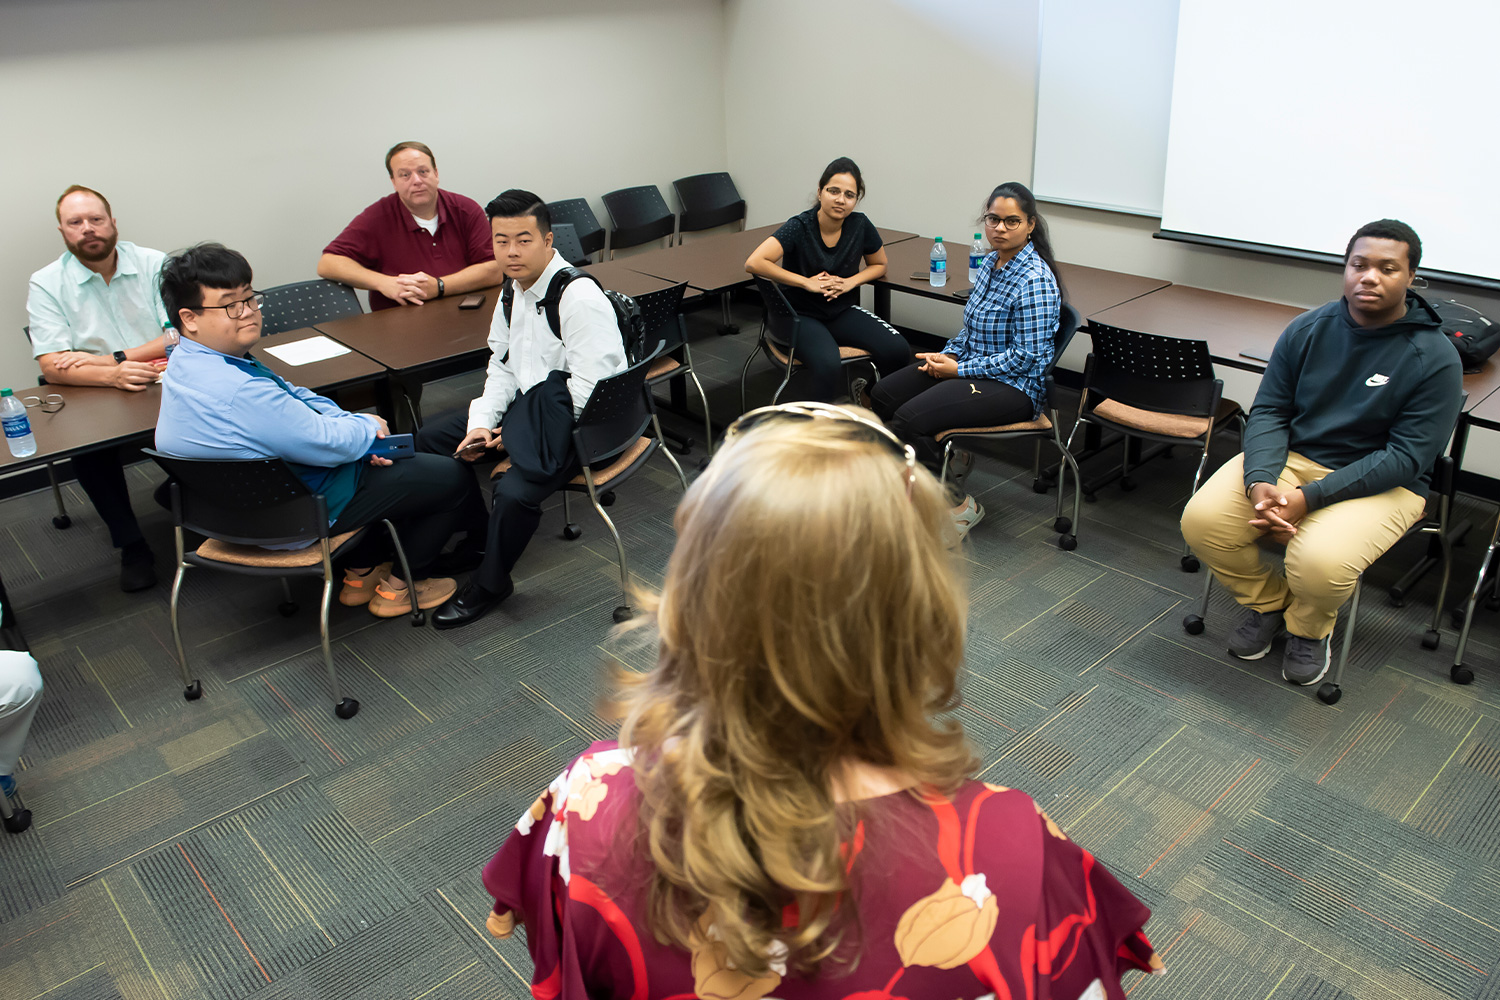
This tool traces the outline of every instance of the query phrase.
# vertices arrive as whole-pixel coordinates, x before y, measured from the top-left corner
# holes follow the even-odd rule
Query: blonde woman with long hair
[[[1120,998],[1122,972],[1161,968],[1141,929],[1150,912],[1020,792],[973,780],[976,760],[956,718],[966,610],[944,491],[915,455],[866,412],[807,402],[751,411],[731,427],[722,450],[685,496],[675,518],[678,538],[653,615],[659,649],[654,670],[621,676],[623,719],[619,743],[594,744],[533,803],[483,874],[496,903],[487,925],[499,937],[525,923],[536,997],[692,998],[937,997]]]

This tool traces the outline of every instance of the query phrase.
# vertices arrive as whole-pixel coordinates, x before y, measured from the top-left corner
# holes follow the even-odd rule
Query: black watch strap
[[[120,364],[124,363],[127,359],[125,352],[121,350],[117,350],[113,352],[113,357],[116,363]]]
[[[440,299],[446,295],[444,280],[440,277],[436,277],[437,289],[438,289],[437,298]]]

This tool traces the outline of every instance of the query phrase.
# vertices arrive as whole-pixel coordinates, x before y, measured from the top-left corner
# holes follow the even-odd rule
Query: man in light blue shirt
[[[56,204],[57,225],[68,249],[59,259],[31,275],[27,304],[31,345],[47,383],[106,386],[126,391],[143,391],[155,381],[160,368],[151,362],[165,355],[163,331],[167,319],[157,287],[164,253],[117,240],[117,228],[108,201],[94,190],[76,184],[66,189]],[[119,448],[108,448],[71,457],[74,473],[109,530],[113,545],[121,551],[121,588],[127,591],[146,590],[156,582],[151,553],[132,511]]]
[[[183,336],[165,376],[156,440],[158,450],[178,458],[224,460],[278,457],[284,459],[310,490],[326,497],[333,535],[389,518],[399,530],[415,578],[417,605],[426,609],[442,604],[456,591],[454,580],[422,578],[456,528],[461,510],[478,486],[470,470],[444,456],[417,455],[395,462],[368,454],[374,441],[389,434],[384,419],[372,414],[351,413],[307,389],[288,384],[245,353],[261,337],[261,295],[251,288],[252,270],[243,256],[218,244],[200,244],[166,260],[160,289],[168,314]],[[411,596],[388,562],[376,567],[375,550],[388,544],[386,534],[373,531],[357,552],[340,554],[349,564],[340,601],[347,605],[366,604],[377,617],[392,617],[411,611]]]

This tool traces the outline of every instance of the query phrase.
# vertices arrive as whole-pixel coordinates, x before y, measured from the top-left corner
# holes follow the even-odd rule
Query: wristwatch
[[[435,278],[437,285],[437,298],[440,299],[445,296],[445,285],[443,280],[440,276]]]
[[[121,350],[117,350],[113,352],[113,357],[117,365],[124,363],[127,359],[125,352]]]

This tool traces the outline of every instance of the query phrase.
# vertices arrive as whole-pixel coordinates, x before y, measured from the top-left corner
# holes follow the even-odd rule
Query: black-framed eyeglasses
[[[906,494],[910,501],[915,480],[916,454],[912,446],[903,442],[887,428],[878,422],[864,417],[845,407],[814,401],[803,401],[766,406],[747,411],[729,425],[725,433],[724,443],[728,444],[741,434],[755,426],[770,419],[788,418],[795,419],[829,419],[858,424],[872,432],[878,440],[891,446],[893,453],[904,460],[906,467]]]
[[[48,394],[42,397],[32,396],[22,398],[23,405],[28,408],[39,407],[43,412],[50,413],[58,412],[66,406],[66,400],[61,394]]]
[[[228,318],[233,319],[242,318],[247,307],[253,306],[255,311],[260,311],[266,298],[265,292],[254,292],[249,297],[222,305],[214,306],[200,306],[194,311],[201,311],[205,309],[224,309]]]
[[[989,228],[994,229],[1002,228],[1007,231],[1013,231],[1021,227],[1026,221],[1023,217],[1013,216],[1002,218],[993,214],[986,214],[981,218],[984,225]]]

